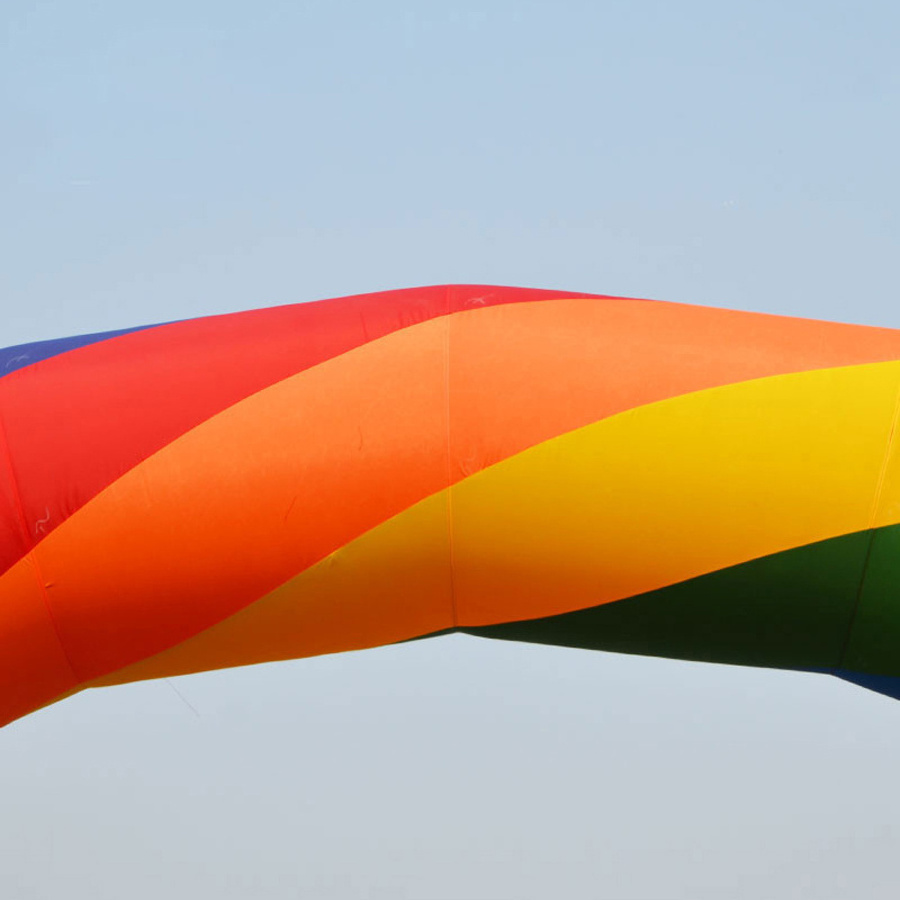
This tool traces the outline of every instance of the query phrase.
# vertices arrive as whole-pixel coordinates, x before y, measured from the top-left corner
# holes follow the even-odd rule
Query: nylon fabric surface
[[[823,670],[885,678],[897,676],[900,450],[894,436],[900,383],[900,334],[896,331],[597,295],[471,285],[421,288],[234,314],[46,344],[57,350],[0,377],[0,418],[7,441],[0,471],[0,723],[15,718],[84,687],[368,647],[463,628],[483,635],[706,660]]]

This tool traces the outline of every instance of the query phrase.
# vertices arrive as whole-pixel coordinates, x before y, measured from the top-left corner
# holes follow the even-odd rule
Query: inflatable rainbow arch
[[[19,346],[0,352],[0,719],[3,724],[86,687],[363,648],[453,631],[491,637],[678,658],[830,672],[893,695],[900,684],[900,331],[604,296],[483,286],[440,286],[342,298]]]

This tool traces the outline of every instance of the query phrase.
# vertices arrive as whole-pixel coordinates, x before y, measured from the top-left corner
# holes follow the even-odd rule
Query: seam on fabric
[[[447,521],[449,568],[449,584],[451,604],[451,628],[458,627],[458,614],[454,574],[455,560],[453,541],[452,506],[453,484],[453,470],[451,430],[451,356],[452,300],[453,287],[448,285],[446,291],[447,310],[445,318],[446,328],[444,352],[445,406],[446,425],[447,481]]]
[[[900,412],[900,383],[898,383],[890,429],[883,459],[875,489],[868,523],[869,537],[861,575],[849,624],[837,664],[833,672],[841,670],[850,647],[853,631],[861,608],[868,572],[877,531],[876,522],[895,440]]]
[[[36,548],[32,547],[19,560],[28,560],[33,571],[39,592],[59,648],[69,670],[75,681],[74,688],[82,682],[62,639],[58,623],[45,585],[41,568],[36,555]],[[15,507],[22,537],[27,547],[30,542],[30,534],[13,461],[4,418],[0,408],[0,443],[7,469],[9,473]]]

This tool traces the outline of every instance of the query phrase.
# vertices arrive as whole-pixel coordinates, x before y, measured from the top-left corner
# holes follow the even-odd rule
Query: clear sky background
[[[401,2],[5,0],[0,5],[0,345],[227,311],[428,283],[481,282],[621,294],[899,327],[900,6],[895,2],[663,0],[659,2]],[[377,898],[396,900],[835,898],[895,898],[900,844],[900,704],[831,678],[520,645],[456,636],[390,648],[88,692],[0,731],[0,896],[14,900]]]

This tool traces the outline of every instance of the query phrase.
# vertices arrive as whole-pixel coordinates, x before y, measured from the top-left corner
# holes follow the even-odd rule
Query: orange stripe
[[[793,372],[900,359],[900,330],[873,328],[660,302],[640,303],[616,299],[602,300],[565,299],[547,303],[529,303],[455,316],[450,322],[452,451],[456,480],[542,441],[627,409],[682,394],[745,380]]]
[[[366,345],[256,394],[189,432],[110,486],[41,543],[39,554],[66,646],[83,678],[95,677],[172,645],[230,615],[363,532],[448,484],[446,352],[450,332],[453,480],[516,453],[526,447],[630,407],[728,381],[900,352],[900,336],[892,332],[673,305],[610,300],[560,300],[489,308],[417,325]]]
[[[77,681],[63,653],[41,591],[33,560],[26,557],[4,575],[0,589],[2,619],[0,623],[0,726],[32,711],[52,698],[60,696],[76,686]]]

